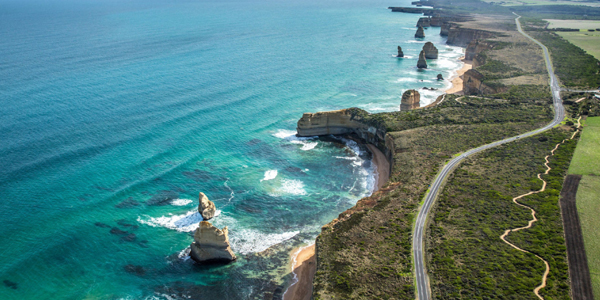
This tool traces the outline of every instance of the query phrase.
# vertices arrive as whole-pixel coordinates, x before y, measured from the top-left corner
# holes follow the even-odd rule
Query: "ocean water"
[[[356,106],[374,112],[398,110],[402,92],[410,88],[447,88],[449,83],[434,80],[438,72],[450,78],[463,51],[445,45],[438,28],[429,28],[423,41],[413,39],[419,15],[392,13],[386,7],[410,4],[410,0],[393,1],[371,0],[238,0],[0,0],[0,267],[0,299],[245,299],[282,294],[289,279],[289,252],[297,246],[313,241],[322,226],[374,190],[374,169],[365,150],[351,141],[294,137],[296,123],[303,113]],[[196,209],[200,190],[215,202],[219,213],[212,222],[219,227],[228,226],[237,262],[223,266],[197,266],[184,255],[200,218]],[[432,41],[440,50],[440,60],[429,60],[430,70],[416,70],[417,55],[425,41]],[[422,91],[422,106],[433,101],[441,91]],[[407,58],[394,58],[398,44],[402,47]]]

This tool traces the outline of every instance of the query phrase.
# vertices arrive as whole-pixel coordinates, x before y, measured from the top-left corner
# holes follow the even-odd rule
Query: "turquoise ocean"
[[[282,295],[291,280],[289,252],[296,247],[313,242],[321,227],[373,191],[376,173],[365,150],[353,142],[341,139],[295,138],[296,123],[303,113],[357,107],[373,112],[398,110],[402,93],[408,88],[447,88],[450,82],[434,80],[438,72],[448,79],[459,66],[460,48],[446,46],[438,28],[428,28],[425,40],[414,40],[418,15],[389,12],[388,6],[410,6],[410,0],[195,0],[0,0],[0,222],[0,299],[248,299]],[[185,254],[200,218],[197,212],[198,192],[203,192],[217,205],[218,215],[212,222],[218,227],[229,226],[231,245],[239,260],[229,265],[197,266]],[[440,50],[440,59],[429,61],[430,69],[416,70],[417,55],[425,41],[432,41]],[[422,91],[422,106],[433,101],[442,91]],[[394,58],[399,44],[407,57]]]

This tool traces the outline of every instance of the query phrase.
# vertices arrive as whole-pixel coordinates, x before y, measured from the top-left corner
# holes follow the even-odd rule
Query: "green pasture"
[[[591,55],[600,60],[600,31],[591,32],[583,31],[578,32],[557,32],[560,36],[567,40],[571,43],[581,48]]]
[[[596,1],[577,1],[559,0],[555,1],[547,0],[499,0],[501,1],[495,0],[484,0],[484,2],[493,3],[505,6],[541,5],[578,5],[596,7],[600,7],[600,2]]]
[[[571,20],[549,19],[544,19],[545,22],[546,20],[549,24],[548,28],[552,29],[553,28],[569,28],[585,30],[590,29],[596,29],[600,28],[600,20]]]
[[[569,174],[592,175],[600,176],[600,117],[593,117],[586,120],[580,141],[579,141],[570,166],[568,172]],[[597,189],[600,190],[600,184]]]
[[[597,300],[600,293],[600,232],[598,229],[600,226],[600,218],[598,218],[598,212],[600,212],[600,177],[596,176],[583,176],[578,187],[576,198],[576,203],[577,207],[583,234],[585,249],[588,261],[592,283],[593,291]]]

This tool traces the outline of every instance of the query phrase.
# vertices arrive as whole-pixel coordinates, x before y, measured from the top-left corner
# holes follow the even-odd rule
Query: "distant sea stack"
[[[401,47],[399,45],[398,48],[398,52],[397,57],[404,57],[404,55]]]
[[[430,27],[431,25],[431,19],[428,17],[421,17],[418,21],[416,26],[419,27]]]
[[[216,210],[215,204],[211,201],[208,198],[204,193],[200,192],[199,197],[199,203],[198,210],[199,212],[202,216],[204,220],[208,220],[214,217]]]
[[[403,93],[400,108],[401,111],[405,111],[415,109],[420,107],[420,95],[418,91],[414,90],[408,90]]]
[[[425,54],[423,50],[422,50],[419,55],[419,60],[418,58],[417,67],[420,68],[418,69],[427,68],[427,63],[425,58]]]
[[[227,227],[223,228],[222,230],[217,228],[207,221],[202,221],[194,234],[194,241],[191,245],[190,257],[195,261],[199,263],[227,263],[236,260],[236,255],[232,252],[228,238],[228,231]]]
[[[422,26],[419,26],[416,32],[415,37],[416,38],[423,38],[425,37],[424,30]]]
[[[438,74],[437,76],[437,80],[444,80],[444,79],[442,74]]]
[[[427,59],[437,59],[438,57],[438,50],[434,45],[434,44],[430,42],[426,42],[423,48],[425,55],[426,60]]]

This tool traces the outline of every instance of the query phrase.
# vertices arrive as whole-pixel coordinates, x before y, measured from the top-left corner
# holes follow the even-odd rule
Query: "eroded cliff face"
[[[375,146],[384,153],[389,163],[391,172],[393,165],[394,142],[392,138],[387,132],[385,128],[379,128],[364,118],[365,116],[369,116],[369,113],[361,109],[355,108],[341,110],[313,113],[305,113],[297,124],[297,135],[301,137],[330,135],[351,134],[355,134],[366,142]]]
[[[465,59],[468,60],[473,60],[477,54],[478,54],[486,50],[490,50],[494,48],[494,44],[489,42],[483,41],[477,39],[473,39],[467,46],[465,52]]]
[[[464,73],[463,78],[463,91],[465,95],[481,95],[501,93],[506,91],[506,87],[502,86],[497,87],[493,87],[484,83],[484,77],[481,73],[474,69],[471,69]]]
[[[490,38],[494,36],[494,33],[488,31],[476,29],[466,28],[462,28],[458,25],[449,22],[448,33],[448,37],[447,44],[456,46],[465,47],[472,41],[478,39],[478,40]]]

